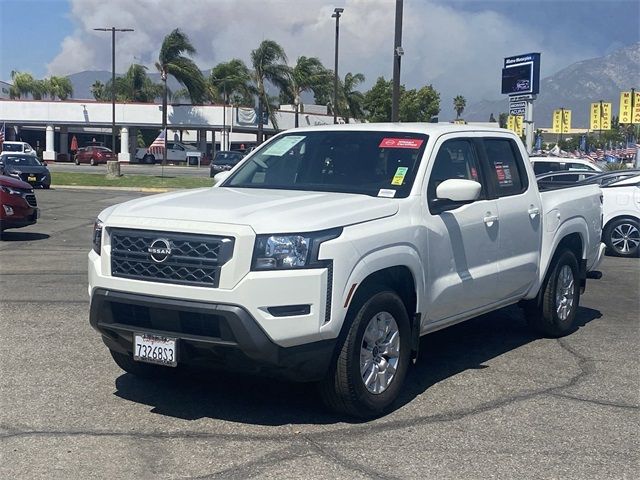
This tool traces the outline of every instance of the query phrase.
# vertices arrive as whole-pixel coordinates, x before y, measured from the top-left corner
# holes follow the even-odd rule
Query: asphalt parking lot
[[[540,339],[530,333],[517,307],[512,307],[430,335],[421,342],[421,357],[409,373],[402,398],[394,412],[373,422],[354,422],[326,411],[312,386],[212,373],[172,381],[154,382],[125,375],[112,361],[98,334],[89,327],[86,260],[94,217],[104,207],[142,194],[107,190],[61,190],[36,191],[43,214],[37,225],[6,232],[0,245],[0,479],[157,478],[242,479],[251,478],[508,479],[633,479],[640,473],[639,261],[607,257],[602,265],[603,279],[590,280],[579,311],[580,330],[560,340]]]

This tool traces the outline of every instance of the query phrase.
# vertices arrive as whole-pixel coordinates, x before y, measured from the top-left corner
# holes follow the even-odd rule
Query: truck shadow
[[[23,232],[5,231],[0,234],[0,240],[13,242],[14,241],[29,241],[44,240],[50,237],[48,234],[31,232]]]
[[[116,397],[150,406],[153,413],[188,420],[211,418],[241,423],[270,426],[302,424],[362,423],[359,420],[332,413],[323,406],[315,385],[290,383],[266,378],[239,375],[216,371],[185,371],[176,376],[160,380],[147,380],[124,374],[115,380]],[[394,406],[396,410],[409,403],[433,385],[467,370],[489,368],[485,362],[540,338],[529,330],[518,307],[509,307],[423,337],[418,361],[409,371],[400,397]],[[602,316],[598,310],[580,307],[576,324],[578,328]]]

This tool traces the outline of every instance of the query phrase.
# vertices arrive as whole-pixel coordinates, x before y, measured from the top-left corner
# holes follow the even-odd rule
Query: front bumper
[[[109,349],[126,354],[132,354],[134,333],[147,333],[176,338],[178,342],[178,364],[182,365],[215,368],[248,373],[264,374],[297,381],[317,381],[324,377],[332,359],[336,339],[319,341],[292,347],[282,347],[274,343],[247,310],[236,305],[202,302],[128,293],[100,288],[94,290],[91,300],[90,324],[102,334],[102,339]]]

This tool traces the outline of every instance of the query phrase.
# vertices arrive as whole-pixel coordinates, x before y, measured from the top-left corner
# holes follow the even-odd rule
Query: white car
[[[183,163],[199,165],[199,162],[202,158],[203,154],[193,146],[176,141],[167,141],[167,161],[174,163]],[[163,161],[163,155],[150,153],[147,148],[138,148],[135,155],[135,160],[140,163],[151,164],[157,163]]]
[[[630,257],[638,257],[640,252],[640,174],[632,177],[601,186],[603,197],[603,240],[611,253],[619,256]]]
[[[537,175],[550,172],[561,171],[595,171],[599,172],[603,170],[596,164],[590,161],[581,159],[554,157],[530,157],[534,169],[534,173]]]
[[[2,153],[21,153],[28,154],[33,156],[37,156],[37,152],[32,148],[30,144],[25,142],[19,141],[4,141],[2,144]]]

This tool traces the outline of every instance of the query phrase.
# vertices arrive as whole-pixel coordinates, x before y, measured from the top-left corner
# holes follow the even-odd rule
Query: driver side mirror
[[[474,202],[480,198],[482,187],[480,183],[472,180],[462,179],[448,179],[439,184],[436,190],[436,198],[431,201],[431,210],[436,214],[446,211],[455,209],[463,205]]]
[[[214,181],[214,186],[219,184],[229,177],[230,173],[229,171],[225,171],[216,174],[213,179]]]

